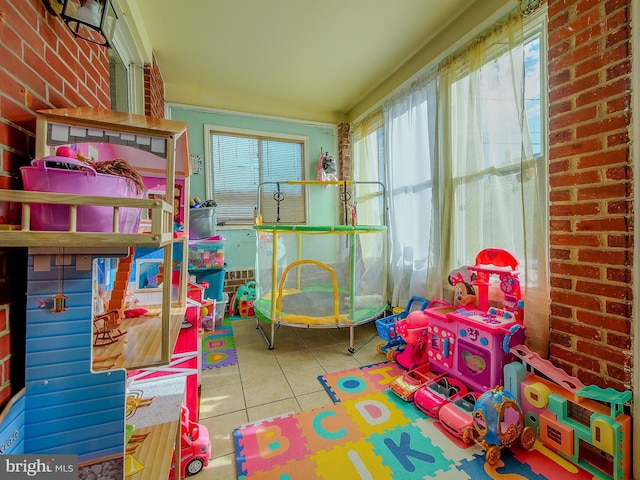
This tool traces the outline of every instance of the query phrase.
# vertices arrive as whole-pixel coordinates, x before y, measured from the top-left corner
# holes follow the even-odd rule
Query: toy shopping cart
[[[408,301],[404,310],[376,321],[376,326],[378,334],[387,343],[380,343],[377,347],[378,352],[386,355],[389,360],[393,360],[396,351],[403,348],[406,344],[402,337],[399,334],[396,329],[397,322],[406,318],[410,312],[418,309],[423,310],[427,308],[429,301],[415,296]]]

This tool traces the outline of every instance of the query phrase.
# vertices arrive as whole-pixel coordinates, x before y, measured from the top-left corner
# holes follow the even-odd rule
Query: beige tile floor
[[[208,427],[212,443],[212,456],[207,468],[192,478],[196,480],[224,480],[237,479],[233,430],[245,423],[289,412],[297,412],[333,404],[332,400],[326,392],[317,377],[324,374],[385,361],[386,357],[376,351],[377,345],[385,341],[376,336],[375,321],[356,327],[354,345],[357,350],[353,355],[348,352],[349,329],[306,329],[290,327],[282,327],[276,331],[275,349],[268,350],[254,319],[232,321],[232,326],[239,362],[233,366],[203,370],[201,378],[200,422]]]

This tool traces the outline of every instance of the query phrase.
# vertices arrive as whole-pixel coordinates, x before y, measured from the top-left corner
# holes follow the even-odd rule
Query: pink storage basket
[[[53,156],[32,161],[32,166],[20,168],[25,190],[31,191],[131,198],[142,198],[143,192],[138,193],[134,182],[124,177],[114,175],[97,173],[95,169],[85,163],[72,158]],[[67,231],[69,227],[69,209],[68,205],[48,204],[31,204],[31,226],[32,230],[57,231]],[[114,208],[104,206],[79,205],[77,211],[77,231],[88,232],[111,232],[112,228]],[[140,221],[141,208],[119,208],[119,231],[123,233],[137,233]],[[75,165],[85,169],[81,170],[64,168],[64,165]]]

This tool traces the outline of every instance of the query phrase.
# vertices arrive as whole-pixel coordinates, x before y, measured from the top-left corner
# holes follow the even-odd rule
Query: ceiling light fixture
[[[541,0],[518,0],[519,7],[520,11],[523,16],[527,16],[537,10],[537,9],[541,4]]]
[[[111,47],[117,19],[116,13],[110,0],[43,0],[45,6],[50,12],[60,16],[70,30],[75,36],[96,44]]]

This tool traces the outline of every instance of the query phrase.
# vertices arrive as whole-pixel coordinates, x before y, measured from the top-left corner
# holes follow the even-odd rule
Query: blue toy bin
[[[226,262],[223,266],[225,267],[212,269],[191,271],[193,272],[190,273],[195,274],[197,283],[207,282],[210,286],[205,289],[205,297],[219,301],[223,300],[223,292],[226,268]]]

